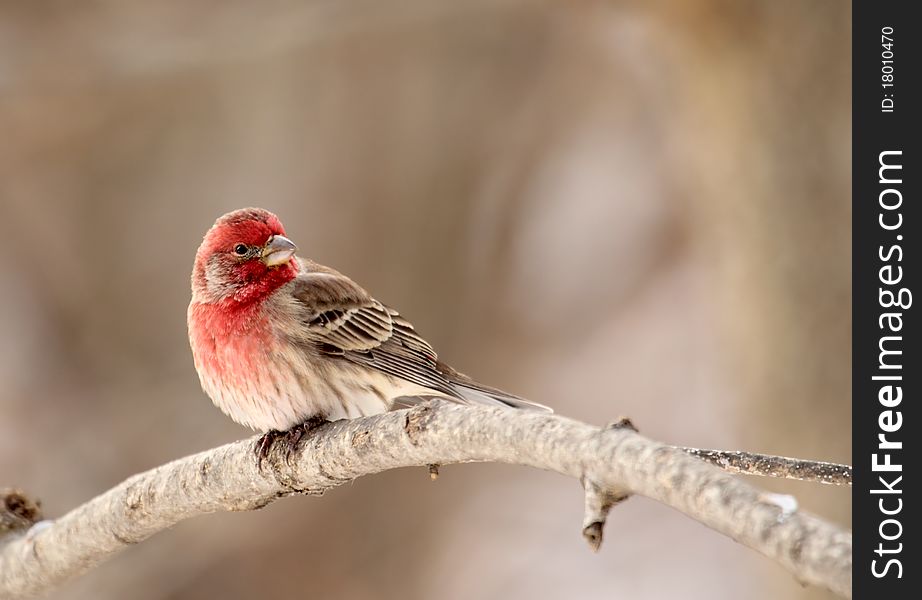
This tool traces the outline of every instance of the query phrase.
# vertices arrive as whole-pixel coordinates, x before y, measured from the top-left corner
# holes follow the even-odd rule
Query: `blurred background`
[[[850,462],[850,5],[837,0],[722,0],[615,2],[512,0],[132,3],[101,0],[82,2],[0,2],[0,233],[7,249],[0,268],[0,480],[42,498],[47,516],[58,516],[141,470],[251,434],[222,415],[201,392],[188,348],[185,320],[192,258],[204,232],[225,211],[255,204],[277,212],[303,253],[348,274],[415,322],[448,362],[483,381],[547,404],[565,415],[599,425],[629,414],[644,434],[673,444],[754,451]],[[580,535],[583,497],[578,483],[554,474],[501,465],[446,466],[435,484],[421,468],[365,478],[318,498],[289,498],[258,512],[195,518],[128,550],[52,596],[58,599],[363,598],[825,598],[767,559],[657,503],[637,497],[614,510],[600,554],[591,554]],[[850,490],[761,480],[755,484],[796,495],[802,507],[841,524],[850,524]]]

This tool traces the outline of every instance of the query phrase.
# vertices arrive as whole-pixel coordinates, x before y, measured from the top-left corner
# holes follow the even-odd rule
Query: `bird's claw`
[[[257,460],[257,464],[258,470],[262,470],[262,463],[268,456],[270,450],[275,440],[283,434],[283,432],[276,430],[269,430],[257,440],[255,447],[255,452]]]
[[[295,449],[305,435],[322,425],[328,422],[323,416],[316,416],[308,419],[303,422],[296,425],[286,431],[270,430],[257,440],[255,449],[257,457],[257,463],[258,469],[262,470],[262,463],[268,456],[272,446],[278,438],[285,438],[285,461],[288,466],[292,466],[291,459]]]
[[[291,466],[291,458],[295,449],[307,430],[304,423],[302,423],[291,428],[285,435],[286,440],[285,457],[286,465]]]

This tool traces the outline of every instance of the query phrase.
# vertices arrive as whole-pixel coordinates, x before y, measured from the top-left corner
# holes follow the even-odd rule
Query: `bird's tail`
[[[446,364],[438,362],[438,371],[444,378],[437,387],[432,387],[433,391],[438,390],[439,393],[431,394],[425,393],[417,395],[400,396],[394,400],[391,410],[410,408],[429,398],[436,397],[462,404],[497,406],[519,409],[553,412],[552,408],[477,382],[466,375],[455,370]]]
[[[521,398],[498,389],[481,384],[455,371],[450,378],[451,386],[463,400],[472,404],[499,405],[519,409],[553,412],[550,407]]]

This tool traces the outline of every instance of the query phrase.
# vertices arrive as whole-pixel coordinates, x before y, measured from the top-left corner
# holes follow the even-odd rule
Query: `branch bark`
[[[359,477],[401,467],[437,465],[466,462],[500,462],[546,469],[579,479],[587,490],[586,521],[601,542],[601,528],[610,505],[629,494],[643,495],[664,503],[779,562],[801,581],[822,586],[846,597],[851,593],[851,534],[810,514],[782,507],[760,491],[679,449],[644,438],[628,427],[600,428],[551,414],[464,406],[434,401],[411,409],[324,425],[307,435],[288,458],[282,444],[275,444],[260,469],[254,456],[254,439],[240,441],[187,457],[132,477],[48,525],[0,540],[0,598],[19,598],[51,590],[69,578],[85,572],[121,550],[190,517],[214,512],[260,509],[278,498],[294,494],[318,494]]]
[[[789,479],[829,485],[851,486],[853,469],[848,465],[739,451],[729,451],[679,447],[685,452],[713,464],[730,473]]]

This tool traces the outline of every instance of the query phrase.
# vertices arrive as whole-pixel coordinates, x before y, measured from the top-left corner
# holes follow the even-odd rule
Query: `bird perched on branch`
[[[477,382],[440,361],[431,345],[396,311],[378,301],[345,275],[307,259],[296,257],[297,246],[288,238],[277,216],[261,208],[245,208],[221,216],[205,235],[197,252],[191,277],[192,297],[187,313],[189,336],[195,364],[203,389],[220,409],[238,423],[266,433],[257,448],[264,456],[275,437],[286,431],[292,446],[307,428],[322,421],[365,416],[412,405],[432,396],[466,404],[479,404],[546,410],[550,409]]]

